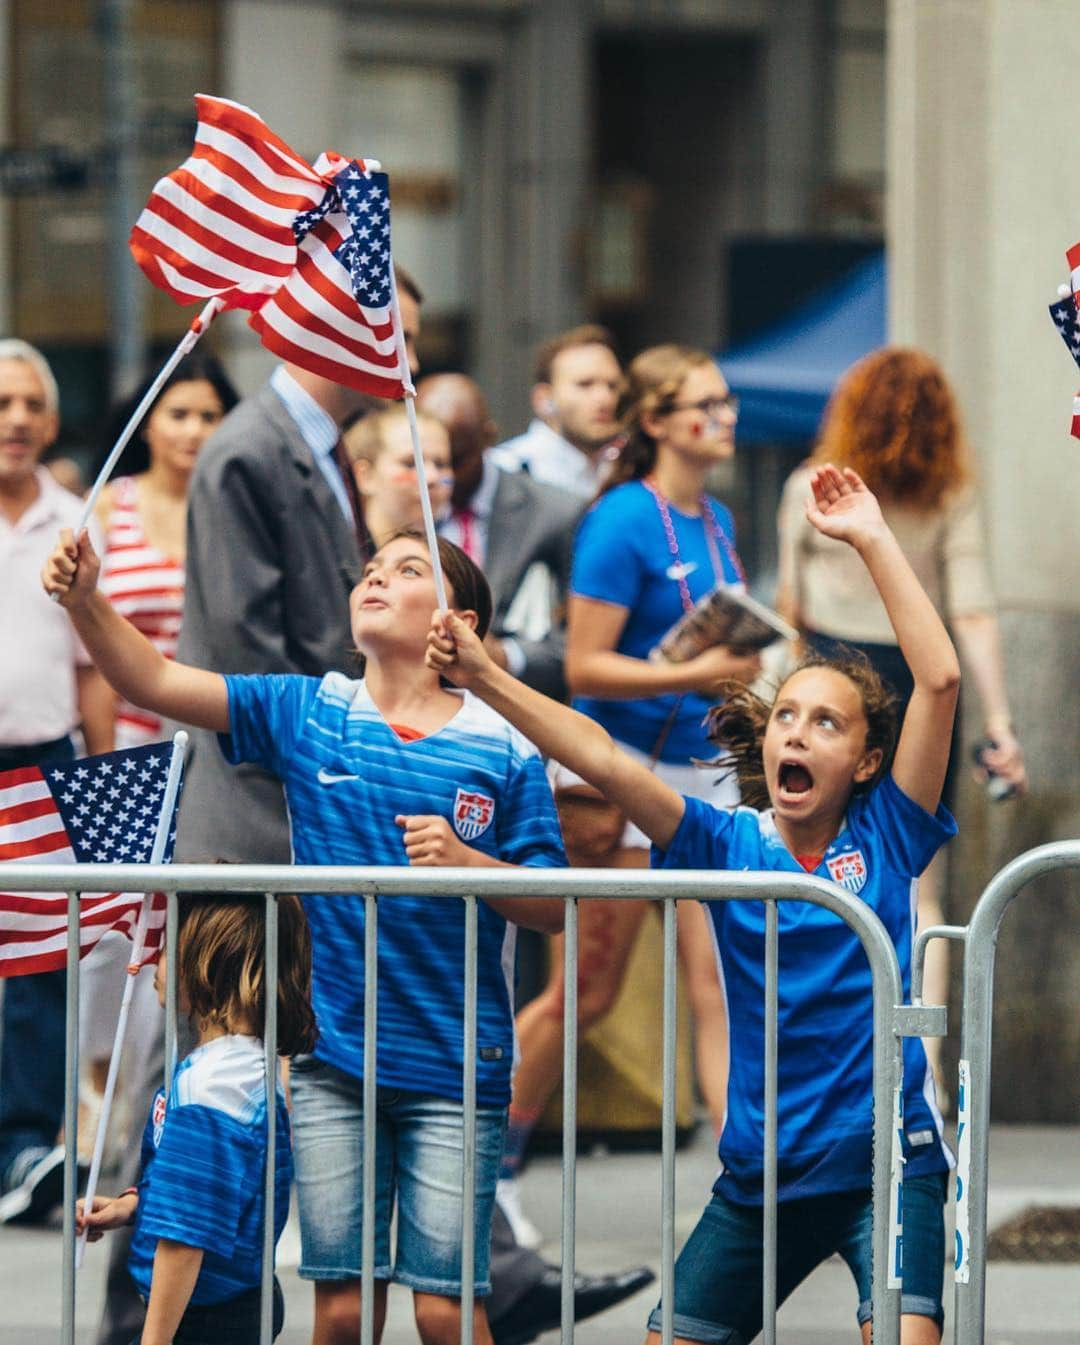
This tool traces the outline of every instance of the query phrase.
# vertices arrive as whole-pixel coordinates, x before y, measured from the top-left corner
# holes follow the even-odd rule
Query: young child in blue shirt
[[[492,663],[466,626],[450,614],[436,617],[429,638],[429,665],[487,701],[541,748],[594,785],[651,838],[654,867],[811,871],[847,886],[876,910],[892,934],[907,991],[916,878],[956,826],[940,803],[959,683],[959,665],[948,634],[888,527],[871,492],[854,472],[826,465],[814,472],[806,516],[824,535],[848,542],[863,560],[884,602],[915,684],[897,745],[888,696],[865,659],[810,660],[785,679],[771,708],[738,686],[711,717],[713,739],[737,767],[744,800],[757,806],[722,809],[676,793],[654,774],[619,751],[602,727],[522,686]],[[781,1302],[819,1262],[839,1251],[856,1277],[862,1338],[870,1339],[872,1099],[872,999],[869,966],[857,937],[837,916],[809,903],[780,903],[778,1168],[779,1172],[778,1298]],[[718,1144],[722,1167],[710,1203],[675,1264],[675,1338],[718,1345],[752,1340],[761,1327],[763,1092],[763,907],[757,903],[716,902],[709,906],[729,1002],[731,1039],[729,1114]],[[950,1163],[921,1042],[905,1043],[903,1338],[905,1345],[936,1345],[941,1336],[945,1186]],[[659,1339],[659,1308],[649,1320],[649,1342]]]
[[[45,570],[45,587],[59,595],[99,669],[124,697],[165,717],[217,731],[229,760],[256,762],[282,779],[289,811],[294,861],[303,864],[551,866],[565,863],[554,805],[541,758],[535,748],[479,699],[445,686],[423,658],[436,596],[430,555],[421,537],[406,531],[387,540],[371,559],[350,598],[351,626],[364,677],[225,676],[165,660],[95,590],[98,560],[86,535],[63,537]],[[463,1131],[464,904],[458,901],[400,896],[380,902],[378,931],[376,1253],[376,1322],[381,1335],[389,1279],[412,1288],[417,1325],[425,1345],[457,1342],[460,1327]],[[313,943],[313,999],[320,1037],[313,1054],[294,1060],[290,1080],[302,1254],[300,1275],[315,1281],[315,1338],[321,1345],[355,1339],[359,1330],[362,1199],[364,920],[363,897],[304,897]],[[512,983],[515,923],[554,933],[562,927],[562,903],[540,898],[508,898],[479,903],[477,978],[477,1130],[474,1275],[477,1345],[490,1338],[482,1301],[489,1292],[489,1235],[514,1052]],[[482,638],[491,619],[491,595],[482,573],[460,549],[442,539],[439,557],[460,620]],[[391,1257],[390,1223],[397,1205],[397,1253]]]
[[[265,899],[181,893],[177,956],[180,1011],[190,1016],[199,1034],[196,1047],[176,1066],[169,1094],[157,1092],[144,1132],[140,1184],[114,1198],[96,1197],[90,1214],[78,1203],[76,1230],[96,1242],[105,1232],[135,1222],[128,1269],[147,1305],[146,1321],[136,1345],[212,1345],[227,1339],[233,1345],[256,1345],[259,1339],[267,1121],[264,1045],[261,1038],[265,1014]],[[316,1025],[310,1001],[311,945],[302,907],[295,896],[279,897],[278,1049],[285,1056],[313,1049]],[[289,1122],[283,1090],[278,1084],[276,1102],[274,1233],[278,1239],[287,1219],[292,1168]],[[160,1004],[165,1002],[166,956],[162,953],[154,978]],[[283,1325],[283,1302],[275,1279],[275,1337]]]

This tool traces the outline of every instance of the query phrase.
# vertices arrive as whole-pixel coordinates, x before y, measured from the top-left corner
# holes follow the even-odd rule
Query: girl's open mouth
[[[781,763],[778,774],[778,782],[780,794],[787,799],[791,800],[798,799],[807,795],[813,787],[813,778],[807,767],[803,763],[789,761]]]

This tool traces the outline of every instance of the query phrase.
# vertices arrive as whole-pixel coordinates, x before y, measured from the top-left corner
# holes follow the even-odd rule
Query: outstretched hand
[[[100,569],[100,560],[95,551],[86,528],[81,530],[77,539],[69,528],[61,530],[59,541],[47,560],[42,572],[42,582],[46,591],[64,607],[70,609],[79,606],[87,600],[96,588]]]
[[[426,665],[458,687],[468,689],[473,687],[494,664],[483,643],[469,625],[452,611],[438,611],[433,615],[425,657]]]
[[[806,516],[813,526],[824,535],[857,546],[882,528],[884,521],[877,499],[857,474],[849,468],[840,470],[830,463],[815,470],[811,477],[812,497],[807,499],[805,507]]]

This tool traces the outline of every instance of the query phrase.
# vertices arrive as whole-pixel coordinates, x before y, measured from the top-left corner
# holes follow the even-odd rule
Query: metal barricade
[[[364,1116],[374,1116],[378,901],[406,894],[465,901],[465,930],[462,1345],[473,1345],[475,1215],[477,901],[485,897],[544,897],[563,900],[566,908],[562,1251],[562,1341],[567,1345],[574,1337],[573,1287],[575,1244],[577,901],[586,898],[661,900],[664,904],[663,981],[661,1252],[662,1341],[670,1345],[673,1337],[675,1189],[676,901],[681,900],[763,901],[765,905],[765,1127],[763,1234],[763,1335],[767,1345],[776,1345],[777,1201],[777,990],[779,901],[806,901],[825,907],[847,923],[863,944],[871,968],[873,992],[873,1087],[874,1121],[872,1291],[875,1342],[898,1345],[900,1325],[900,1125],[903,1082],[902,1037],[932,1031],[933,1011],[903,1006],[901,976],[891,939],[875,912],[843,888],[807,874],[728,872],[527,869],[503,870],[227,865],[20,865],[3,869],[6,890],[69,893],[63,1291],[61,1343],[73,1345],[75,1316],[74,1217],[75,1213],[78,1073],[78,895],[112,891],[164,891],[169,894],[168,941],[175,948],[177,890],[266,895],[266,984],[277,983],[277,894],[361,895],[365,900]],[[265,1192],[261,1341],[271,1342],[274,1173],[274,1106],[268,1105],[268,1145]],[[361,1343],[373,1342],[374,1219],[363,1219]],[[275,996],[267,995],[264,1039],[268,1103],[275,1094],[277,1033]],[[365,1211],[374,1207],[375,1127],[365,1123],[363,1137],[363,1195]],[[176,956],[168,959],[167,1075],[175,1060]]]
[[[1045,874],[1065,868],[1080,868],[1080,840],[1047,844],[1020,855],[994,876],[979,898],[968,926],[933,926],[919,933],[913,952],[911,994],[913,1005],[921,1005],[926,948],[937,937],[962,943],[965,951],[961,1039],[957,1096],[958,1108],[956,1198],[955,1316],[954,1345],[983,1345],[985,1338],[987,1204],[994,969],[1000,924],[1011,902],[1028,883]]]

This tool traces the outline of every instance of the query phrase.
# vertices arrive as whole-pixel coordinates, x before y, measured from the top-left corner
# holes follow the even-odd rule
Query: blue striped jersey
[[[203,1249],[205,1254],[190,1303],[197,1305],[219,1304],[257,1286],[261,1280],[267,1112],[263,1042],[253,1037],[229,1034],[200,1045],[177,1065],[167,1103],[161,1089],[155,1098],[143,1137],[139,1200],[128,1265],[138,1290],[146,1297],[150,1291],[154,1255],[160,1238]],[[282,1088],[277,1087],[274,1237],[279,1238],[287,1218],[292,1167],[289,1120]]]
[[[283,780],[290,817],[293,857],[298,864],[405,865],[407,861],[397,815],[438,815],[448,819],[463,842],[507,863],[538,867],[565,865],[558,820],[541,759],[535,748],[483,702],[465,693],[460,709],[440,731],[404,743],[381,716],[363,683],[332,672],[321,680],[287,675],[227,677],[231,733],[221,739],[230,762],[255,761]],[[378,918],[377,1083],[456,1100],[462,1099],[464,976],[464,903],[454,898],[397,896],[380,900]],[[357,1079],[363,1075],[364,909],[361,896],[306,896],[304,902],[313,942],[313,1001],[320,1033],[315,1055]],[[514,928],[484,902],[479,902],[477,1100],[484,1106],[507,1104],[514,1053],[513,1004]]]
[[[840,917],[813,903],[778,902],[779,947],[778,1108],[778,1193],[784,1200],[871,1186],[873,1008],[870,966],[859,938]],[[714,1189],[738,1203],[762,1203],[764,1080],[764,905],[758,902],[729,901],[708,903],[722,982],[728,1003],[731,1059],[727,1119],[719,1141],[721,1169]],[[867,794],[852,796],[842,828],[814,872],[855,892],[881,918],[896,948],[906,999],[909,989],[917,878],[941,845],[957,832],[954,820],[942,805],[933,817],[905,795],[889,775]],[[667,851],[653,850],[653,867],[755,871],[804,872],[777,832],[772,813],[741,807],[725,811],[687,796],[685,815]],[[917,1038],[904,1039],[904,1173],[908,1176],[944,1171],[952,1165],[922,1042]]]

